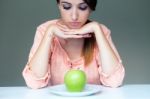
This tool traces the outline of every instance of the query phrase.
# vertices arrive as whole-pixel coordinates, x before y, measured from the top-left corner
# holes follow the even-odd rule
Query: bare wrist
[[[49,30],[46,31],[46,36],[50,37],[51,39],[53,36],[53,32],[51,27],[47,29]]]
[[[93,25],[94,27],[94,31],[95,35],[99,35],[103,32],[102,31],[99,24],[95,22],[95,25]]]

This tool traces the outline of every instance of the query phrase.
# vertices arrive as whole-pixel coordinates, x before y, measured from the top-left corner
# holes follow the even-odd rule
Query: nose
[[[78,19],[78,12],[76,8],[74,8],[72,12],[72,15],[71,16],[73,21],[77,21]]]

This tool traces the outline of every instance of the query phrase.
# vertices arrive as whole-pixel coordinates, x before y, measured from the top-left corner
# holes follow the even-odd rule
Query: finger
[[[59,26],[58,25],[58,29],[59,29],[64,32],[67,32],[69,30],[63,27]]]
[[[56,24],[60,27],[67,29],[69,28],[65,25],[63,25],[57,22]]]
[[[70,32],[70,29],[59,26],[58,27],[59,29],[64,32]]]
[[[73,35],[72,36],[70,35],[66,37],[69,38],[83,38],[83,36]]]
[[[79,29],[72,29],[67,32],[72,32],[74,34],[88,34],[94,32],[92,29],[86,28],[83,28]]]
[[[65,34],[70,34],[79,35],[83,35],[91,33],[89,32],[84,32],[76,30],[66,30]]]
[[[80,35],[75,35],[69,34],[71,35],[65,35],[66,38],[88,38],[92,36],[90,34]]]
[[[77,33],[74,31],[67,30],[69,31],[65,31],[64,34],[69,35],[71,34],[76,35],[82,35],[79,33]]]
[[[73,35],[91,35],[91,33],[81,33],[73,31],[65,31],[64,34],[68,35],[72,34]]]
[[[83,36],[83,38],[89,38],[93,36],[90,34],[86,34],[81,36]]]

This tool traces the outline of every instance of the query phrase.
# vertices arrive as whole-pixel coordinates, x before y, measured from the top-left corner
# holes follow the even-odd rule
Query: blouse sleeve
[[[26,83],[28,87],[35,89],[40,88],[47,86],[50,78],[50,70],[48,70],[48,71],[44,77],[39,79],[30,68],[29,69],[28,63],[31,59],[35,53],[44,35],[46,29],[44,29],[46,28],[42,25],[38,27],[34,38],[34,42],[31,49],[29,54],[28,61],[22,73]]]
[[[111,38],[110,31],[106,26],[102,25],[101,26],[101,27],[103,31],[103,32],[105,35],[110,45],[114,51],[118,59],[118,64],[114,70],[110,75],[108,75],[104,73],[103,73],[101,65],[101,60],[100,62],[99,56],[100,56],[98,51],[95,53],[97,53],[96,56],[97,63],[99,67],[98,71],[99,69],[100,79],[101,83],[106,86],[113,87],[117,87],[121,85],[123,81],[125,73],[125,71],[124,67],[122,63],[122,61],[116,48],[115,47],[115,46]]]

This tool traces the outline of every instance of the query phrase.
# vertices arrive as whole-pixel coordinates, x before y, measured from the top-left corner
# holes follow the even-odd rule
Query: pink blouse
[[[70,60],[66,52],[61,45],[59,39],[56,37],[54,37],[53,42],[52,53],[49,64],[49,69],[46,75],[42,78],[37,78],[35,74],[29,68],[28,63],[27,63],[22,73],[28,87],[35,88],[33,89],[41,88],[47,86],[60,84],[64,83],[64,75],[68,70],[73,69],[80,69],[84,71],[85,71],[87,78],[87,83],[94,84],[101,84],[106,86],[115,87],[119,86],[122,84],[125,73],[124,67],[123,67],[121,59],[111,39],[110,32],[110,31],[107,27],[102,24],[101,23],[102,30],[111,46],[116,54],[116,55],[118,58],[118,65],[111,74],[112,75],[107,75],[103,73],[101,66],[101,60],[98,58],[100,54],[99,55],[99,51],[95,48],[94,53],[94,57],[92,61],[88,66],[84,66],[84,59],[81,57],[80,59],[73,61]],[[49,24],[55,24],[57,20],[50,20],[52,21],[48,21],[40,25],[37,29],[35,36],[33,45],[30,51],[29,56],[28,62],[29,62],[32,57],[36,51],[40,43]]]

